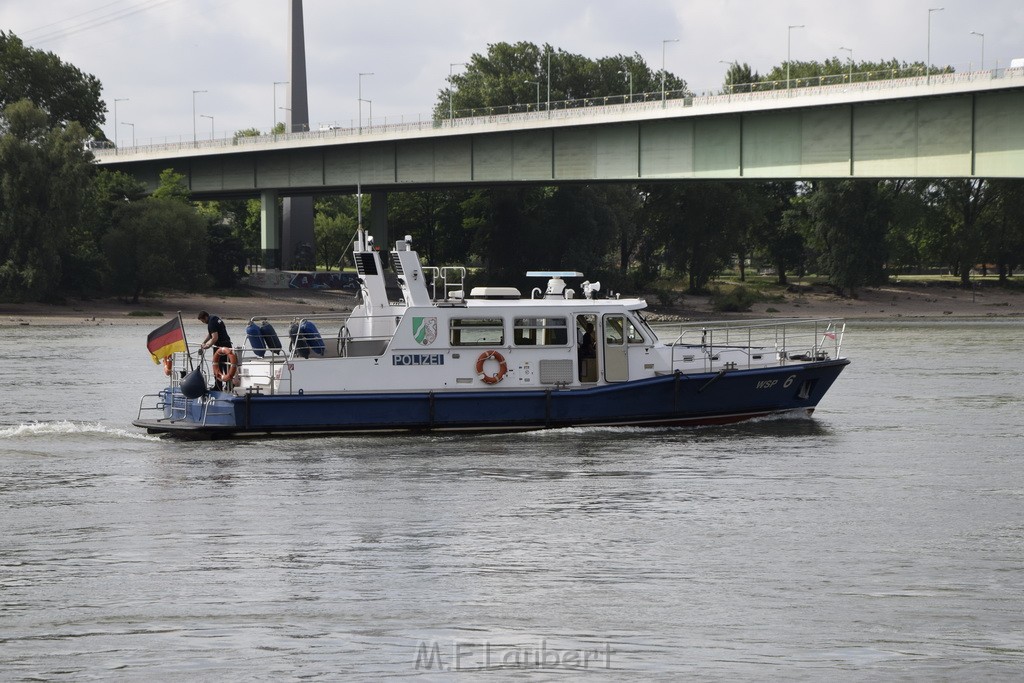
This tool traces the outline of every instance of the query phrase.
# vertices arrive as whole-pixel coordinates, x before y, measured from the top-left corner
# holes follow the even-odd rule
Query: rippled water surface
[[[195,443],[153,438],[131,427],[141,394],[155,389],[164,377],[144,352],[145,329],[136,327],[48,328],[48,357],[26,345],[27,328],[0,329],[4,398],[0,413],[0,678],[250,679],[415,677],[440,678],[486,668],[544,681],[567,669],[605,677],[764,679],[779,678],[1017,678],[1024,669],[1024,423],[1020,320],[976,323],[853,325],[845,340],[853,362],[810,420],[772,420],[713,430],[573,429],[516,435],[316,438]]]

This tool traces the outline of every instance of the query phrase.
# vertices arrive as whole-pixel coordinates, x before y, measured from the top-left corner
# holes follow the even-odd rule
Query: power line
[[[30,42],[35,45],[50,42],[73,35],[80,32],[94,29],[139,13],[151,10],[175,0],[147,0],[133,6],[113,10],[92,18],[87,19],[52,31],[46,32],[33,38],[22,38],[26,43]],[[97,8],[94,12],[118,3],[114,2]],[[93,12],[87,12],[76,16],[82,16]],[[59,24],[65,22],[55,22]]]
[[[113,0],[113,1],[101,6],[54,22],[29,29],[19,34],[22,38],[43,30],[89,14],[94,13],[102,9],[125,2],[127,0]]]

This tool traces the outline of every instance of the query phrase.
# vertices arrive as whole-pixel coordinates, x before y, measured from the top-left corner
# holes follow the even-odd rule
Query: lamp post
[[[927,47],[926,70],[926,84],[930,84],[930,62],[931,64],[930,51],[931,19],[932,13],[945,10],[941,7],[939,8],[929,8],[928,11],[927,34]]]
[[[211,136],[210,140],[212,141],[214,138],[214,117],[211,115],[200,115],[201,118],[206,118],[210,119],[211,123]]]
[[[663,39],[662,69],[661,78],[662,102],[664,108],[666,100],[666,92],[665,88],[666,76],[665,62],[666,46],[669,43],[678,43],[680,39]]]
[[[537,103],[536,106],[538,112],[540,109],[540,81],[531,81],[527,80],[523,82],[526,84],[532,84],[536,86],[536,101]]]
[[[984,33],[974,31],[970,31],[970,35],[980,36],[981,40],[981,61],[980,70],[984,71],[984,53],[985,37]]]
[[[357,101],[359,121],[358,128],[359,135],[362,131],[362,122],[361,107],[363,100],[361,96],[361,84],[363,76],[371,76],[375,74],[372,72],[360,72],[358,75],[358,94]],[[372,112],[371,117],[372,119]]]
[[[628,102],[631,104],[633,96],[633,76],[631,71],[625,70],[621,70],[617,72],[620,75],[627,75],[629,83],[629,98]]]
[[[192,93],[193,124],[193,139],[194,147],[197,146],[196,119],[196,95],[200,93],[206,93],[206,90],[193,90]]]
[[[132,130],[132,147],[134,148],[136,147],[135,136],[135,127],[134,123],[128,122],[122,122],[121,125],[131,126]]]
[[[453,89],[452,85],[453,71],[453,67],[463,67],[467,65],[467,63],[450,63],[449,78],[449,119],[453,121]]]
[[[121,101],[129,101],[129,98],[115,98],[113,102],[114,102],[114,134],[115,152],[116,154],[118,129],[117,124],[117,103]]]
[[[549,48],[547,51],[547,89],[546,110],[548,113],[548,118],[550,118],[551,106],[551,51]]]
[[[849,72],[849,83],[852,84],[853,64],[853,52],[852,48],[842,47],[842,46],[837,49],[844,51],[847,51],[849,54],[850,65]]]
[[[787,80],[786,89],[788,90],[790,87],[791,48],[791,33],[794,28],[805,28],[805,25],[788,25],[787,44],[787,55],[786,70]]]
[[[368,128],[372,130],[372,100],[368,99],[361,99],[360,102],[366,102],[368,105]]]
[[[271,134],[276,135],[276,131],[277,121],[276,122],[277,112],[278,108],[276,104],[276,91],[278,85],[287,85],[291,82],[287,81],[281,82],[274,82],[273,85],[273,117],[272,115],[273,122],[271,130]]]

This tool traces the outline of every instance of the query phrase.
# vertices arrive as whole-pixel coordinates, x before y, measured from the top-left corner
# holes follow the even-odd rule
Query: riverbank
[[[356,302],[356,296],[351,292],[341,290],[255,289],[240,289],[228,296],[221,294],[170,293],[142,298],[137,305],[115,298],[107,298],[84,300],[70,299],[60,304],[26,303],[13,304],[0,302],[0,326],[25,325],[81,325],[134,324],[142,326],[154,326],[180,312],[186,323],[194,322],[199,311],[205,310],[233,323],[242,323],[254,315],[281,316],[348,312]]]
[[[849,319],[915,319],[1024,317],[1024,291],[986,285],[971,290],[945,285],[897,284],[861,289],[856,298],[838,296],[822,287],[796,287],[767,301],[753,304],[749,312],[726,314],[714,311],[710,296],[687,295],[668,306],[660,304],[657,297],[648,295],[649,309],[655,316],[676,319],[770,318],[804,318],[837,317]],[[169,293],[142,299],[139,304],[131,304],[115,298],[67,301],[61,304],[22,303],[18,304],[0,303],[0,326],[132,324],[149,327],[181,311],[186,322],[194,320],[199,310],[207,310],[232,323],[242,323],[254,315],[282,316],[348,312],[358,299],[352,292],[336,290],[277,290],[243,289],[232,293],[241,295]]]
[[[650,299],[651,310],[660,313],[674,313],[690,318],[784,318],[909,319],[1024,317],[1024,291],[1014,288],[999,287],[993,282],[967,290],[945,283],[923,285],[920,281],[860,289],[855,297],[838,296],[825,286],[794,286],[767,301],[754,303],[749,310],[741,313],[723,313],[714,311],[710,296],[685,296],[680,304],[668,308],[656,305],[654,299]]]

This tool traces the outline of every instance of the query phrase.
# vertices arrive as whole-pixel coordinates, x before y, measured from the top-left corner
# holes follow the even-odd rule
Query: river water
[[[0,408],[0,679],[264,680],[405,677],[545,680],[583,670],[600,678],[843,679],[1019,678],[1024,670],[1024,411],[1020,349],[1023,321],[1006,319],[956,323],[853,323],[845,347],[854,360],[811,419],[770,420],[714,429],[572,429],[516,435],[315,438],[198,443],[152,438],[131,427],[141,394],[159,387],[164,375],[147,359],[144,326],[0,328],[4,399]]]

